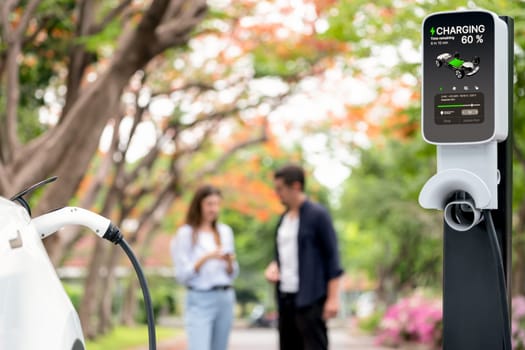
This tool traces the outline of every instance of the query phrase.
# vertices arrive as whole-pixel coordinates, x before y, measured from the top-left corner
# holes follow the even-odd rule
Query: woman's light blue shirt
[[[195,270],[195,264],[201,257],[218,249],[212,232],[202,231],[197,234],[197,241],[193,245],[192,238],[192,228],[188,225],[184,225],[178,229],[175,237],[171,240],[170,247],[172,257],[175,267],[175,271],[176,279],[182,284],[188,287],[199,290],[208,290],[215,286],[219,286],[232,285],[233,281],[237,276],[239,272],[239,267],[237,261],[234,262],[232,274],[228,274],[227,269],[227,264],[224,260],[216,259],[208,259],[201,267],[197,273]],[[218,228],[221,244],[221,252],[235,254],[233,231],[228,225],[219,223]]]

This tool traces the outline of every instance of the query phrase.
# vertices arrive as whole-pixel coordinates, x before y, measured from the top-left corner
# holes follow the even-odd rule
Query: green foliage
[[[441,239],[437,230],[440,226],[438,217],[420,208],[417,202],[417,196],[424,182],[432,175],[433,163],[428,155],[430,147],[419,140],[407,143],[392,141],[383,146],[376,146],[362,152],[360,165],[356,167],[346,185],[336,217],[342,234],[343,258],[345,265],[357,270],[364,270],[381,283],[385,277],[392,280],[394,290],[415,285],[426,285],[435,286],[440,282],[441,260]]]
[[[77,38],[77,43],[85,46],[87,51],[95,54],[100,51],[101,47],[108,46],[113,47],[115,44],[117,39],[120,35],[122,31],[122,25],[119,21],[115,20],[110,23],[99,33],[93,35],[82,37]]]
[[[24,47],[24,51],[25,59],[20,67],[21,97],[21,104],[23,105],[31,99],[36,99],[37,105],[41,105],[42,101],[35,96],[35,92],[39,89],[44,90],[51,82],[52,78],[58,78],[58,68],[64,63],[70,48],[70,41],[75,29],[75,24],[70,14],[75,7],[75,1],[71,0],[46,0],[41,3],[38,10],[35,15],[34,21],[42,28],[41,33],[46,36],[41,40],[34,41]]]
[[[235,292],[236,296],[236,299],[237,303],[241,304],[245,304],[259,301],[259,297],[256,294],[252,289],[236,288]]]
[[[177,311],[176,283],[173,279],[167,278],[169,279],[152,276],[148,278],[148,282],[153,308],[154,315],[157,320],[160,315],[174,315]],[[147,324],[147,319],[144,301],[143,299],[142,290],[137,289],[136,294],[138,305],[136,317],[136,321],[143,324]]]
[[[418,208],[417,196],[423,184],[435,171],[433,147],[423,146],[419,142],[409,141],[403,145],[388,141],[384,148],[376,146],[362,152],[362,163],[354,170],[346,188],[338,215],[338,223],[341,228],[345,263],[357,269],[362,268],[379,279],[383,274],[393,273],[396,284],[411,281],[417,283],[430,283],[439,281],[439,263],[441,247],[436,228],[440,228],[439,214],[433,215]],[[425,16],[434,12],[482,8],[513,17],[515,22],[515,83],[514,130],[516,149],[525,150],[525,118],[523,118],[525,89],[525,64],[523,59],[525,43],[524,3],[515,1],[495,1],[481,0],[475,1],[457,0],[437,1],[383,0],[372,2],[361,0],[352,1],[340,0],[328,14],[329,27],[322,37],[346,42],[350,47],[351,62],[368,59],[388,47],[394,49],[400,61],[391,69],[382,70],[379,76],[396,80],[407,73],[420,80],[418,48],[421,44],[421,25]],[[513,192],[515,205],[522,205],[525,194],[525,167],[515,159]],[[411,106],[407,112],[412,122],[419,120],[420,106]],[[404,55],[402,44],[408,42],[415,52],[411,57]],[[348,66],[350,72],[359,71],[359,64]],[[421,138],[418,132],[408,137]]]
[[[21,105],[18,110],[18,134],[22,143],[25,143],[38,136],[46,130],[43,125],[39,122],[38,117],[38,106],[32,101],[24,105]],[[1,122],[6,109],[6,104],[5,100],[6,94],[0,86],[0,120]]]
[[[234,232],[237,257],[240,267],[240,273],[239,278],[235,281],[236,289],[253,294],[254,298],[259,299],[264,299],[267,291],[267,285],[262,272],[268,263],[273,260],[274,254],[274,233],[277,217],[268,222],[260,222],[254,217],[244,215],[232,210],[225,209],[221,215],[221,220],[231,226]]]
[[[313,60],[309,60],[300,53],[302,52],[294,52],[292,47],[287,47],[286,50],[288,57],[280,57],[275,46],[270,45],[270,47],[257,47],[252,53],[254,61],[255,77],[274,76],[288,77],[296,75],[307,70]]]
[[[83,295],[83,289],[82,284],[78,283],[68,282],[63,282],[63,286],[65,290],[73,305],[77,311],[79,310],[80,302]]]
[[[147,346],[148,340],[148,332],[146,326],[141,326],[137,327],[118,327],[109,333],[96,339],[95,341],[86,341],[86,348],[90,350],[123,350],[142,345]],[[179,335],[180,331],[158,326],[156,328],[157,341],[171,338]]]
[[[74,9],[76,2],[73,0],[43,0],[40,4],[37,12],[43,16],[54,15],[63,15]]]
[[[19,61],[19,92],[18,119],[18,133],[22,143],[26,143],[30,140],[35,138],[45,131],[38,119],[38,111],[44,104],[43,98],[46,88],[58,83],[59,70],[64,66],[70,45],[69,41],[75,28],[74,23],[70,16],[71,11],[75,8],[75,0],[46,0],[41,2],[31,22],[30,28],[26,34],[28,39],[34,36],[31,40],[26,40],[23,47],[23,54]],[[0,88],[0,110],[5,112],[5,100],[6,92]],[[0,41],[0,56],[5,53],[7,43]],[[35,33],[35,28],[40,28],[39,32]]]
[[[378,330],[379,326],[384,314],[384,311],[375,311],[374,313],[367,317],[358,320],[358,325],[359,329],[368,333],[374,333]]]

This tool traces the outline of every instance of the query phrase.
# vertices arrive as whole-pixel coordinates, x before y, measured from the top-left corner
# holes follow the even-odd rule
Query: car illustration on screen
[[[443,53],[438,55],[435,61],[435,63],[438,68],[444,65],[453,70],[457,78],[461,79],[466,76],[471,76],[475,74],[479,71],[479,65],[480,59],[476,56],[470,61],[466,61],[460,58],[459,52],[453,55],[449,53]]]

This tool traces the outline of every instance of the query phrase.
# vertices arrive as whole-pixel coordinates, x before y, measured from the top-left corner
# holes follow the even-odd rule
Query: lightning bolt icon
[[[431,27],[430,32],[432,36],[435,34],[435,30],[434,27]]]

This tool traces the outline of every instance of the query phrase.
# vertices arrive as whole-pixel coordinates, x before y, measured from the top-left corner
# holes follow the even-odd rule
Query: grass
[[[384,312],[382,311],[375,311],[374,313],[369,316],[365,318],[360,319],[358,322],[359,328],[364,331],[371,334],[376,332],[382,319]]]
[[[86,350],[126,350],[132,347],[140,346],[142,345],[147,346],[148,342],[148,335],[147,326],[139,326],[135,327],[118,327],[108,334],[98,338],[94,341],[86,341]],[[172,338],[181,335],[182,331],[177,329],[162,327],[156,327],[157,344],[162,340]]]

